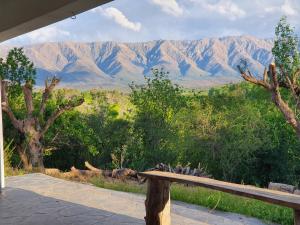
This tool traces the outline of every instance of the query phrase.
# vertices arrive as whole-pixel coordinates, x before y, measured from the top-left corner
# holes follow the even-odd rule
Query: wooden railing
[[[300,196],[288,193],[255,187],[253,186],[230,183],[207,178],[165,172],[155,171],[151,171],[149,172],[145,172],[139,173],[139,175],[148,178],[148,184],[147,195],[145,203],[146,207],[146,225],[171,225],[170,204],[170,188],[171,182],[190,184],[224,192],[240,196],[256,199],[270,203],[291,208],[294,210],[294,225],[300,225]]]

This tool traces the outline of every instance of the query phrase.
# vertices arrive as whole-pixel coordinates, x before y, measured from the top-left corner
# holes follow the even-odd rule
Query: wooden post
[[[145,216],[146,225],[171,225],[170,204],[170,182],[156,179],[148,179],[148,184],[147,195],[145,203],[146,209],[146,218]]]
[[[1,89],[2,81],[0,78],[0,193],[2,188],[3,189],[5,187],[4,170],[4,157],[3,140],[3,129],[2,112],[2,108]]]
[[[298,210],[294,209],[294,225],[300,225],[300,210]]]

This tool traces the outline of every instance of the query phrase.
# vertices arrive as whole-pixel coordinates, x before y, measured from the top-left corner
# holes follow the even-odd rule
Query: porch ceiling
[[[0,0],[0,42],[1,42],[20,35],[51,24],[72,16],[88,10],[111,1],[113,0]]]

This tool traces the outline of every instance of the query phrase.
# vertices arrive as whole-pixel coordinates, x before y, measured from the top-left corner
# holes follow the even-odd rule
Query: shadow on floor
[[[125,225],[146,224],[143,220],[136,218],[103,210],[82,205],[49,197],[46,197],[33,192],[17,188],[7,187],[0,195],[0,225],[99,225]]]

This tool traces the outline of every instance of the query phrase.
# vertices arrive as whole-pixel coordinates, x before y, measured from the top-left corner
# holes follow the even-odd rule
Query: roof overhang
[[[0,0],[0,42],[4,41],[9,39],[26,33],[42,27],[46,26],[64,19],[78,14],[106,3],[113,0]]]

